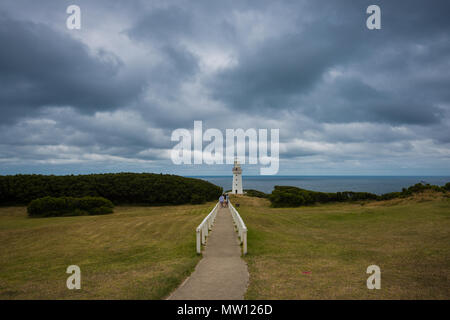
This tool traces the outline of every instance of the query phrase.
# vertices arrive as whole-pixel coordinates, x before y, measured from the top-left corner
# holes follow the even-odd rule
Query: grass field
[[[268,200],[248,197],[240,197],[232,201],[240,203],[239,211],[248,227],[248,254],[245,258],[249,266],[250,282],[246,298],[255,299],[450,299],[450,199],[436,193],[426,193],[412,198],[378,202],[330,204],[296,208],[270,208]],[[191,205],[160,207],[117,207],[112,215],[51,218],[28,218],[24,207],[0,208],[0,299],[160,299],[165,297],[187,277],[201,258],[195,254],[195,228],[215,204],[209,203],[204,205]],[[82,290],[68,290],[66,286],[66,267],[73,264],[80,266],[82,275]],[[373,263],[381,267],[381,290],[368,290],[366,268]]]
[[[193,270],[199,259],[195,251],[195,228],[215,204],[209,203],[204,205],[190,205],[159,207],[115,207],[115,213],[109,215],[50,218],[27,218],[25,207],[10,207],[0,208],[0,299],[162,299],[179,285]],[[81,267],[81,290],[68,290],[66,286],[66,267],[73,264]]]
[[[296,208],[270,208],[268,200],[255,198],[243,197],[233,200],[240,203],[239,211],[248,227],[248,254],[246,258],[249,267],[250,281],[246,299],[435,299],[450,299],[450,199],[442,197],[442,194],[427,193],[407,199],[378,202],[330,204]],[[366,284],[367,277],[366,268],[373,263],[381,268],[381,290],[368,290]]]

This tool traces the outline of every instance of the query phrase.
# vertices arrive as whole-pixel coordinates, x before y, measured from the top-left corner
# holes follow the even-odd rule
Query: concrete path
[[[217,299],[232,300],[243,299],[248,284],[249,276],[246,263],[241,258],[241,248],[238,241],[237,231],[235,231],[231,214],[228,208],[220,208],[214,224],[212,230],[207,239],[206,247],[203,253],[203,257],[197,265],[195,270],[185,282],[168,297],[169,300],[212,300]]]

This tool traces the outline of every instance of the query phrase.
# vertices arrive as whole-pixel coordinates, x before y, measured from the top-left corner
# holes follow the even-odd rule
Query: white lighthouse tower
[[[242,177],[242,170],[240,166],[239,162],[236,158],[234,161],[234,166],[232,170],[233,174],[232,191],[233,194],[243,194]]]

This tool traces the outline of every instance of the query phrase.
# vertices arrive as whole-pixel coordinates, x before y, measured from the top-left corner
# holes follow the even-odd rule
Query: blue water
[[[325,192],[352,191],[359,192],[369,192],[379,194],[403,190],[402,188],[410,186],[420,182],[423,182],[441,186],[450,181],[450,177],[446,176],[442,177],[438,176],[243,176],[243,183],[244,189],[253,189],[269,193],[271,193],[275,185],[294,186],[310,190]],[[196,176],[195,178],[203,179],[219,186],[223,187],[225,191],[231,189],[232,176]]]

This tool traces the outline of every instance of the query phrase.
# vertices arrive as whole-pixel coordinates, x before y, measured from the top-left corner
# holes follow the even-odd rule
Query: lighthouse
[[[233,194],[243,194],[242,177],[242,170],[240,166],[239,162],[236,158],[234,161],[234,166],[232,170],[233,174],[232,191]]]

